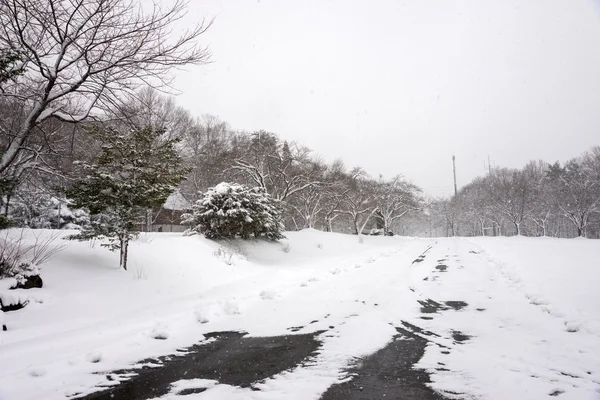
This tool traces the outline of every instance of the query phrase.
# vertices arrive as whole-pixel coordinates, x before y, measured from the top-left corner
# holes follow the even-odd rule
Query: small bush
[[[86,357],[86,360],[91,363],[100,363],[98,362],[102,361],[102,353],[95,351],[94,352],[88,353]]]
[[[291,249],[291,248],[290,244],[286,243],[284,244],[282,244],[281,248],[284,253],[289,253]]]
[[[133,241],[135,241],[141,243],[149,244],[152,243],[153,239],[153,237],[147,233],[145,232],[139,232],[134,236]]]
[[[233,250],[225,248],[226,247],[221,246],[213,253],[215,256],[221,259],[228,265],[233,265],[233,257],[234,253]]]
[[[249,188],[243,185],[233,184],[223,182],[215,187],[210,189],[193,205],[191,214],[183,214],[182,219],[182,224],[191,226],[192,231],[203,234],[206,238],[215,239],[240,237],[245,240],[251,237],[263,237],[274,241],[284,238],[281,232],[283,229],[281,204],[267,193],[265,189],[259,187]]]
[[[12,225],[12,223],[9,218],[5,217],[4,215],[0,215],[0,230],[7,229],[11,227]]]
[[[320,243],[318,244],[317,245],[318,250],[319,249],[323,249],[323,245]]]
[[[137,280],[147,280],[148,278],[148,274],[144,266],[138,266],[136,265],[133,271],[133,278]]]
[[[49,260],[66,247],[64,244],[58,245],[54,243],[61,233],[56,233],[44,238],[41,233],[33,233],[34,241],[30,244],[24,243],[24,230],[21,230],[19,234],[11,234],[11,231],[7,231],[4,235],[0,236],[0,278],[15,278],[19,284],[25,284],[28,278],[32,276],[39,275],[39,266]]]

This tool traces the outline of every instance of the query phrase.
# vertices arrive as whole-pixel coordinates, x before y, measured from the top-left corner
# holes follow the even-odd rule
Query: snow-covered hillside
[[[207,390],[185,398],[218,399],[318,399],[330,386],[347,378],[343,370],[389,343],[403,326],[429,342],[418,366],[432,374],[432,387],[447,397],[493,399],[536,399],[557,395],[564,399],[597,399],[600,385],[600,294],[599,241],[585,240],[514,238],[420,239],[393,237],[363,237],[307,230],[285,233],[288,238],[277,244],[259,241],[217,243],[198,236],[186,237],[179,234],[145,234],[130,246],[130,271],[118,270],[118,256],[96,244],[73,242],[41,269],[45,288],[11,293],[31,299],[26,309],[4,314],[9,330],[0,334],[0,400],[59,399],[96,390],[95,385],[107,386],[106,372],[128,367],[143,359],[174,353],[178,349],[201,341],[206,333],[222,331],[243,331],[254,337],[321,332],[319,352],[311,361],[257,383],[250,389],[210,381],[189,381],[187,385],[206,385]]]

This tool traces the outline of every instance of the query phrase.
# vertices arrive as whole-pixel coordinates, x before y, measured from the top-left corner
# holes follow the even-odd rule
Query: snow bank
[[[497,265],[500,272],[512,282],[529,298],[531,303],[539,305],[550,313],[562,318],[571,326],[581,326],[600,334],[600,240],[512,237],[510,238],[476,238],[469,241],[479,246],[488,259]]]
[[[430,298],[442,304],[446,301],[464,301],[466,306],[456,311],[449,307],[418,322],[419,326],[438,334],[418,365],[432,373],[432,386],[452,398],[469,399],[513,399],[534,400],[556,396],[562,399],[593,399],[599,397],[600,377],[600,333],[598,329],[600,293],[597,289],[600,273],[596,257],[600,254],[600,241],[514,237],[501,238],[442,239],[428,253],[411,279],[413,289],[425,299]]]

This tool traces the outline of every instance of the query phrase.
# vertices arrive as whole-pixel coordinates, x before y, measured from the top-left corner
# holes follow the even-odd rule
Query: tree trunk
[[[5,205],[4,214],[5,217],[8,217],[9,209],[9,205],[11,197],[11,194],[9,193],[7,193],[6,197],[6,201]]]
[[[312,217],[309,213],[307,213],[306,218],[306,228],[314,228],[314,225]]]
[[[359,235],[362,232],[359,232],[358,222],[356,217],[354,217],[353,220],[355,232],[355,234]]]
[[[60,229],[61,227],[61,217],[62,207],[62,203],[60,200],[58,206],[57,225],[57,229]]]
[[[292,219],[292,221],[294,224],[296,231],[299,231],[299,229],[296,221],[294,217],[290,218]]]
[[[145,228],[147,232],[151,232],[152,230],[153,211],[152,208],[150,208],[146,210],[146,226]]]
[[[546,237],[547,236],[547,232],[546,221],[542,221],[542,233],[543,237]]]
[[[121,238],[120,241],[120,267],[121,267],[125,270],[127,270],[128,247],[129,238]]]

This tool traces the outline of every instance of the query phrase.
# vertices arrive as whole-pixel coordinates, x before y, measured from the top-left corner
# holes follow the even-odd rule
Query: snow
[[[175,191],[168,197],[163,206],[163,208],[171,210],[187,210],[191,208],[191,203],[185,199],[185,198],[179,191]]]
[[[419,365],[434,373],[433,387],[444,391],[466,393],[482,399],[501,399],[505,398],[538,399],[560,391],[562,399],[598,399],[600,383],[600,332],[598,326],[600,295],[597,286],[600,275],[597,266],[600,242],[589,240],[516,238],[479,238],[467,240],[439,241],[444,245],[435,247],[423,264],[440,259],[448,266],[448,272],[438,281],[414,279],[413,287],[425,296],[440,299],[465,301],[470,305],[461,311],[446,311],[432,320],[420,322],[421,327],[440,333],[446,331],[447,336],[440,339],[443,345],[461,348],[444,356],[440,347],[431,345]],[[468,344],[453,346],[448,326],[472,336]],[[440,359],[450,371],[436,372]]]
[[[130,244],[130,271],[118,270],[118,256],[95,243],[69,242],[67,248],[41,267],[45,288],[26,291],[30,302],[25,309],[0,315],[10,330],[0,333],[0,400],[64,399],[67,395],[90,393],[95,385],[107,382],[102,372],[127,368],[147,358],[176,353],[176,349],[203,341],[205,333],[221,331],[244,331],[253,336],[270,336],[319,332],[320,349],[311,361],[253,385],[260,391],[228,385],[205,379],[174,381],[171,392],[160,399],[177,399],[183,389],[206,388],[189,399],[317,399],[331,385],[349,378],[343,370],[388,344],[404,321],[440,335],[426,337],[431,342],[418,366],[432,373],[432,387],[450,397],[488,399],[540,399],[560,392],[560,399],[592,399],[600,396],[600,309],[600,270],[597,259],[600,249],[600,241],[517,237],[513,238],[423,239],[376,236],[359,237],[309,230],[286,233],[280,244],[260,240],[215,242],[199,237],[156,232]],[[424,320],[419,302],[431,299],[438,302],[463,301],[468,304],[458,311],[447,307]],[[452,337],[459,331],[471,337],[463,343]]]

